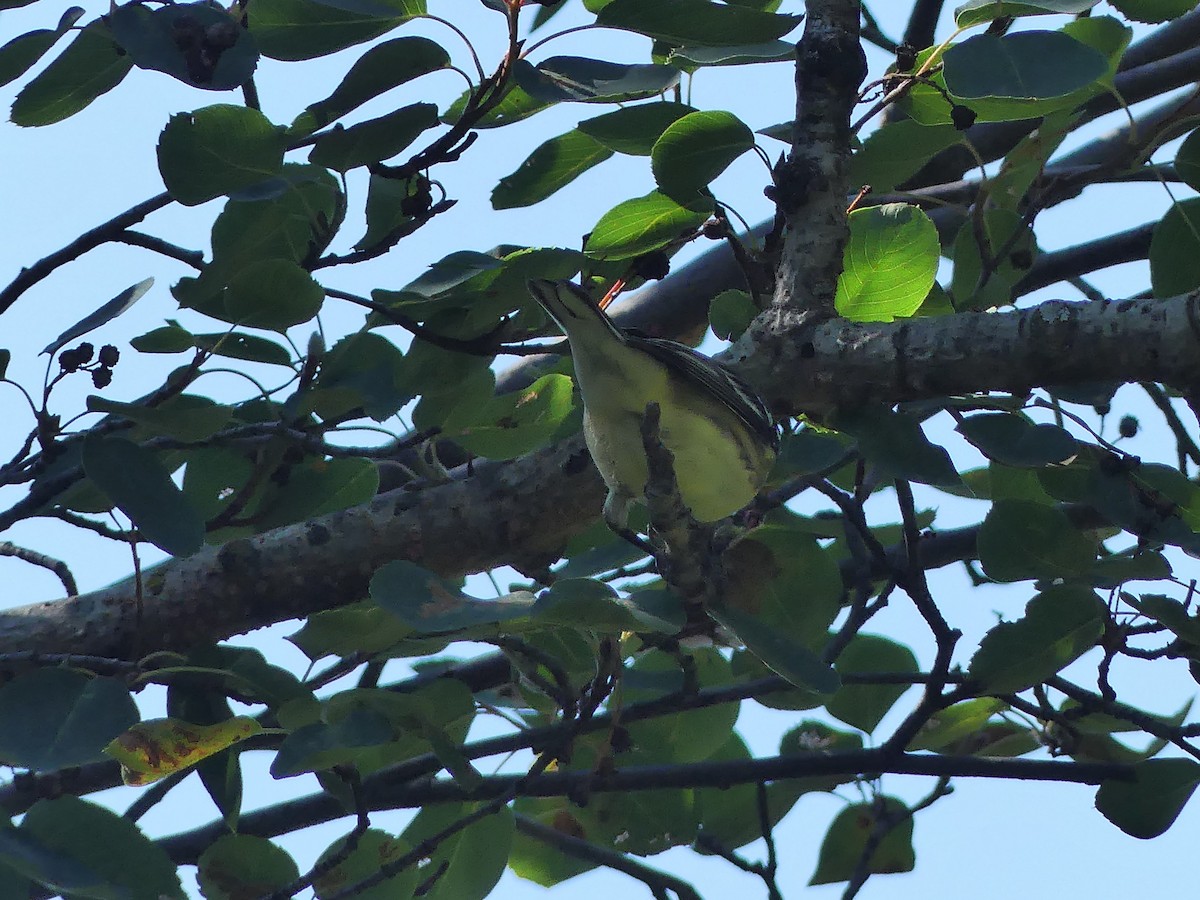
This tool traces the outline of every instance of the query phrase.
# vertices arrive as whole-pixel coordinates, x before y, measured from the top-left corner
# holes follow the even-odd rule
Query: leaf
[[[534,607],[536,599],[529,591],[518,591],[494,600],[484,601],[466,595],[432,573],[408,561],[400,560],[386,564],[375,572],[370,583],[371,599],[417,632],[429,634],[493,625],[528,616]]]
[[[749,294],[743,290],[731,289],[720,292],[710,301],[709,312],[709,322],[714,334],[724,340],[736,340],[743,334],[760,311]]]
[[[853,185],[869,184],[875,192],[890,192],[921,170],[934,155],[960,141],[961,133],[951,125],[925,125],[910,119],[890,122],[869,135],[850,159],[850,180]]]
[[[1003,465],[1022,468],[1041,468],[1048,465],[1069,463],[1080,451],[1077,441],[1064,428],[1049,424],[1034,424],[1022,415],[1014,413],[986,413],[967,417],[961,421],[955,429],[990,459]]]
[[[382,866],[407,854],[411,848],[403,838],[395,838],[380,830],[371,828],[362,834],[350,854],[344,855],[345,838],[338,839],[321,854],[316,867],[323,872],[314,883],[315,896],[320,900],[345,892],[354,885],[377,873]],[[356,900],[407,900],[413,896],[413,892],[422,876],[422,870],[413,864],[371,888],[353,893]],[[330,870],[324,871],[322,861],[335,856],[346,856]]]
[[[353,65],[336,89],[325,99],[309,105],[292,126],[291,131],[295,133],[311,133],[364,104],[369,100],[418,77],[447,67],[450,63],[449,55],[441,45],[427,38],[414,36],[397,38],[377,45],[366,51]]]
[[[723,46],[731,43],[744,44],[764,42],[780,38],[794,29],[804,17],[800,15],[778,15],[733,5],[720,5],[702,0],[654,0],[653,4],[641,0],[612,0],[601,9],[596,19],[596,25],[634,31],[670,44]]]
[[[505,870],[512,844],[515,829],[512,811],[503,806],[498,812],[482,818],[437,844],[430,856],[426,871],[438,871],[444,863],[447,867],[444,873],[423,896],[427,900],[482,900],[490,894]],[[413,846],[419,846],[477,809],[477,804],[450,804],[426,805],[401,834],[401,839]]]
[[[585,58],[560,56],[547,59],[535,67],[524,60],[518,60],[512,69],[516,84],[535,100],[549,103],[573,101],[582,102],[628,102],[660,94],[675,86],[680,78],[680,71],[671,66],[648,64],[623,64]]]
[[[686,202],[718,176],[736,159],[754,146],[753,132],[732,113],[721,111],[697,111],[685,115],[668,125],[651,150],[651,168],[660,191],[664,194]]]
[[[968,27],[1008,16],[1032,16],[1050,14],[1063,14],[1076,15],[1092,8],[1099,0],[970,0],[955,9],[955,24],[961,28]]]
[[[134,823],[106,809],[70,795],[37,802],[25,816],[19,829],[1,831],[0,856],[15,869],[58,892],[60,876],[72,897],[123,898],[127,900],[185,900],[175,865],[163,850],[148,839]]]
[[[920,307],[934,284],[940,258],[940,243],[936,227],[930,218],[918,207],[896,203],[856,210],[849,215],[850,238],[844,252],[844,267],[838,283],[834,306],[841,315],[856,321],[891,321],[912,316]]]
[[[62,14],[58,27],[54,29],[39,29],[25,33],[9,41],[0,48],[0,86],[6,85],[22,75],[38,62],[41,58],[78,20],[84,13],[83,7],[71,6]]]
[[[992,262],[984,280],[983,256],[979,247],[980,233],[973,222],[965,222],[956,236],[952,250],[954,266],[950,289],[956,309],[983,309],[1011,304],[1014,300],[1015,288],[1036,259],[1037,248],[1034,234],[1018,213],[1011,209],[996,208],[986,211],[983,217],[982,237],[986,244],[989,258],[1004,248],[1008,256]]]
[[[127,440],[91,434],[83,443],[82,461],[86,474],[137,527],[143,538],[173,556],[186,556],[200,548],[204,540],[205,522],[179,490],[153,453]]]
[[[1200,286],[1200,198],[1190,198],[1172,205],[1155,227],[1149,251],[1151,282],[1154,296],[1163,299],[1187,293]]]
[[[384,116],[345,128],[339,125],[318,137],[309,156],[311,163],[344,172],[354,168],[386,160],[398,154],[414,142],[424,131],[438,124],[437,106],[429,103],[416,103],[396,110]]]
[[[969,665],[968,674],[983,692],[999,694],[1015,693],[1037,684],[1052,676],[1099,642],[1108,617],[1106,604],[1093,591],[1078,585],[1054,585],[1036,596],[1027,604],[1025,615],[1018,621],[1000,623],[985,635]]]
[[[866,863],[866,871],[872,874],[888,874],[912,871],[915,865],[915,853],[912,845],[913,819],[903,802],[893,797],[878,797],[874,803],[861,803],[848,806],[837,815],[827,832],[820,848],[817,867],[808,885],[817,885],[848,881],[863,865],[863,856],[871,845],[875,844]],[[896,824],[884,833],[882,839],[875,843],[876,830],[881,817]]]
[[[138,713],[128,690],[119,678],[93,677],[74,669],[46,668],[20,674],[0,687],[0,757],[5,765],[42,771],[51,771],[102,760],[104,745],[138,720]]]
[[[211,725],[200,725],[171,718],[147,720],[138,723],[113,739],[105,748],[105,752],[120,763],[123,783],[132,786],[144,786],[188,768],[261,731],[261,727],[255,719],[245,716],[236,716]]]
[[[42,350],[42,354],[53,354],[65,344],[98,328],[125,312],[145,294],[154,285],[154,278],[150,277],[126,289],[109,301],[68,328]]]
[[[241,900],[267,895],[288,885],[299,876],[298,866],[287,852],[265,838],[246,834],[226,834],[219,837],[204,850],[197,862],[197,880],[206,900]]]
[[[491,196],[492,207],[497,210],[529,206],[542,201],[587,171],[612,156],[612,150],[580,131],[573,130],[544,142],[527,157],[515,171],[501,178]]]
[[[1174,758],[1146,760],[1133,766],[1134,777],[1131,781],[1105,780],[1096,793],[1095,807],[1111,822],[1127,834],[1140,839],[1149,839],[1165,833],[1175,821],[1200,781],[1200,765],[1190,759]]]
[[[274,59],[292,61],[317,58],[374,39],[410,19],[426,13],[426,0],[365,0],[342,2],[320,2],[316,0],[255,0],[254,14],[250,18],[250,31],[257,41],[264,55]]]
[[[1177,18],[1194,9],[1196,5],[1195,0],[1110,0],[1111,4],[1129,19],[1136,22],[1156,24]]]
[[[182,394],[156,407],[115,401],[96,395],[90,395],[87,399],[88,411],[115,414],[141,425],[151,433],[170,436],[189,442],[204,440],[214,434],[226,425],[232,416],[232,408],[215,402],[207,397]]]
[[[954,485],[961,481],[945,449],[929,441],[916,418],[911,415],[882,408],[863,408],[839,414],[832,424],[839,430],[850,434],[857,439],[861,453],[889,476],[935,485]]]
[[[759,621],[756,617],[729,606],[717,610],[709,610],[711,616],[736,635],[749,651],[774,672],[798,687],[809,689],[822,694],[831,694],[840,688],[840,680],[836,672],[807,647]]]
[[[611,260],[628,259],[663,247],[702,224],[711,212],[711,203],[701,206],[684,206],[656,190],[642,197],[622,202],[605,213],[593,228],[585,244],[585,253],[590,257]]]
[[[842,721],[867,733],[872,732],[895,703],[908,689],[908,684],[843,684],[826,704],[828,712]],[[908,647],[883,637],[859,632],[850,642],[836,660],[837,673],[844,679],[848,673],[898,672],[915,674],[920,671],[915,657]]]
[[[443,434],[473,453],[493,459],[510,459],[528,452],[547,443],[574,409],[572,380],[564,375],[553,374],[543,376],[525,389],[496,396],[479,409],[470,408],[464,416],[458,416],[452,409],[443,426]]]
[[[538,622],[586,628],[590,630],[616,632],[632,631],[673,633],[678,630],[677,623],[660,618],[638,606],[634,597],[623,599],[610,587],[602,582],[586,578],[562,577],[561,569],[552,587],[540,595],[531,613]]]
[[[1050,31],[1023,31],[1000,36],[986,34],[974,36],[949,48],[943,56],[945,84],[952,95],[966,101],[983,98],[1003,98],[1029,101],[1050,100],[1067,96],[1087,87],[1108,72],[1108,61],[1098,51],[1062,32]]]
[[[624,107],[611,112],[580,121],[576,129],[613,151],[625,154],[644,156],[650,155],[653,146],[666,128],[683,116],[696,110],[685,104],[666,101],[655,101],[642,104]]]
[[[1183,142],[1177,151],[1174,163],[1177,173],[1184,182],[1194,189],[1200,189],[1200,129],[1192,131]]]
[[[1164,595],[1154,594],[1144,594],[1138,598],[1124,592],[1121,599],[1142,614],[1153,619],[1172,631],[1181,639],[1187,643],[1200,645],[1200,619],[1193,615],[1185,605],[1179,601]]]
[[[269,329],[282,333],[288,328],[311,320],[320,310],[325,296],[324,290],[305,269],[290,261],[281,259],[269,259],[247,265],[231,279],[224,295],[225,311],[230,319],[244,326]]]
[[[1007,704],[997,698],[981,697],[955,704],[936,713],[924,723],[908,746],[909,751],[922,750],[941,751],[953,746],[964,739],[981,732],[993,716],[1007,708]]]
[[[1079,531],[1061,509],[1026,500],[1005,499],[995,502],[980,528],[977,541],[979,559],[987,577],[999,582],[1012,582],[1035,578],[1066,578],[1086,574],[1091,568],[1096,555],[1096,540]]]
[[[162,72],[194,88],[219,91],[233,90],[252,78],[259,58],[259,53],[253,36],[229,13],[217,6],[202,2],[172,4],[153,10],[135,3],[116,7],[105,17],[112,35],[140,68]]]
[[[291,353],[277,342],[255,335],[227,331],[194,335],[192,341],[194,346],[208,351],[216,356],[287,367],[291,366]]]
[[[12,105],[11,121],[18,126],[43,126],[66,119],[85,108],[98,97],[117,86],[133,66],[133,62],[107,35],[102,25],[94,21],[83,29],[61,54],[19,92]]]
[[[282,173],[285,145],[282,130],[275,126],[259,111],[246,107],[219,104],[172,116],[160,136],[157,147],[159,170],[171,197],[190,207],[242,189]]]

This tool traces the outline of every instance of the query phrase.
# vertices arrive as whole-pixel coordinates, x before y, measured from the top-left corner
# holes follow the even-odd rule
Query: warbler
[[[640,431],[647,404],[653,401],[660,405],[660,439],[673,454],[676,479],[682,500],[699,522],[712,522],[737,512],[752,500],[765,481],[778,449],[778,435],[763,401],[743,381],[721,365],[682,344],[618,327],[582,288],[568,281],[533,280],[527,284],[532,295],[564,332],[570,344],[577,383],[584,405],[584,434],[590,453],[609,490],[604,506],[604,519],[618,532],[626,527],[630,502],[643,499],[649,470]]]

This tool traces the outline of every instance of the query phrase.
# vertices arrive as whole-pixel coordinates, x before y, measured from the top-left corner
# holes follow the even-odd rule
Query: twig
[[[42,553],[6,541],[0,543],[0,556],[9,556],[49,570],[57,576],[65,589],[68,597],[77,596],[78,588],[73,575],[66,563]]]
[[[653,868],[628,855],[617,852],[547,826],[525,815],[515,814],[515,824],[518,831],[564,854],[592,864],[601,865],[627,875],[647,885],[651,891],[673,891],[680,900],[703,900],[693,886],[677,877]]]

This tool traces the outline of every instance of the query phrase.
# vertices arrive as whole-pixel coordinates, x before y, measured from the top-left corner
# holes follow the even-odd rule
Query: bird
[[[608,489],[602,513],[610,528],[619,533],[626,531],[631,503],[643,501],[649,470],[640,428],[649,402],[660,406],[660,440],[673,455],[679,494],[697,522],[710,523],[734,514],[752,501],[765,482],[778,450],[779,436],[765,403],[747,384],[722,365],[683,344],[618,327],[584,289],[570,281],[537,279],[527,282],[530,293],[567,337],[573,358],[575,378],[584,406],[583,429],[588,449]]]

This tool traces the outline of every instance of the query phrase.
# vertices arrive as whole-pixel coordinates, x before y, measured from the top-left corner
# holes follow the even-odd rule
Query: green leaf
[[[535,596],[527,591],[518,591],[497,599],[485,601],[470,597],[432,573],[408,561],[400,560],[386,564],[375,572],[370,583],[370,593],[373,600],[416,631],[423,633],[445,632],[492,625],[528,616],[536,603]]]
[[[912,871],[915,865],[915,853],[912,845],[913,821],[905,804],[894,797],[878,797],[874,803],[861,803],[847,806],[834,819],[821,845],[817,867],[808,884],[817,885],[848,881],[863,865],[863,856],[874,841],[880,817],[895,823],[876,844],[866,863],[866,871],[872,874],[888,874]]]
[[[0,86],[6,85],[22,75],[38,62],[41,58],[75,23],[85,13],[82,7],[74,6],[68,8],[62,15],[57,29],[39,29],[25,33],[9,41],[0,48]]]
[[[547,443],[574,409],[571,379],[565,375],[551,374],[540,378],[527,388],[494,397],[481,408],[471,408],[461,417],[452,410],[443,426],[443,435],[454,440],[472,453],[495,459],[512,459]]]
[[[377,45],[366,51],[353,65],[336,89],[325,99],[309,105],[292,126],[291,132],[311,133],[360,106],[369,100],[418,77],[450,66],[450,54],[439,44],[426,38],[413,36],[397,38]]]
[[[601,582],[586,578],[561,577],[561,569],[553,586],[539,597],[531,613],[538,622],[585,628],[590,630],[616,632],[630,631],[674,633],[678,630],[677,623],[660,618],[639,606],[636,601],[636,596],[626,599],[619,597],[614,589]]]
[[[162,72],[194,88],[219,91],[234,90],[253,76],[260,55],[254,39],[230,13],[219,7],[201,1],[164,6],[153,10],[137,4],[118,5],[105,18],[114,37],[140,68]]]
[[[151,433],[170,436],[185,441],[200,441],[214,434],[228,423],[232,415],[232,408],[218,404],[206,397],[183,394],[155,407],[115,401],[96,395],[90,395],[87,399],[87,407],[89,411],[115,414],[141,425]]]
[[[853,185],[869,184],[875,192],[889,192],[918,172],[937,153],[959,142],[962,134],[951,125],[924,125],[909,118],[891,122],[869,135],[850,159],[850,180]]]
[[[394,838],[381,830],[368,829],[358,840],[353,850],[333,868],[320,876],[314,884],[315,896],[320,900],[339,894],[378,872],[382,866],[407,854],[411,848],[402,838]],[[409,900],[422,877],[422,870],[414,865],[406,868],[373,887],[353,894],[356,900]],[[340,838],[322,853],[318,863],[335,855],[342,856],[347,838]]]
[[[954,485],[961,481],[945,449],[932,443],[926,438],[918,420],[911,415],[882,408],[864,408],[839,414],[833,424],[839,430],[850,434],[857,439],[861,453],[888,476],[935,485]]]
[[[840,683],[837,673],[816,654],[802,644],[764,623],[756,617],[731,606],[726,606],[718,610],[709,610],[710,615],[734,634],[752,654],[773,671],[794,685],[823,694],[831,694],[839,689]]]
[[[302,398],[303,408],[326,419],[337,417],[361,406],[366,413],[377,421],[383,421],[393,415],[411,399],[414,394],[401,384],[405,371],[406,359],[395,345],[377,334],[359,332],[342,339],[327,352],[312,390]]]
[[[168,324],[145,333],[131,339],[130,343],[133,348],[142,353],[176,353],[191,349],[195,346],[193,339],[193,335],[173,320],[168,320]]]
[[[710,110],[688,113],[667,126],[651,150],[651,169],[661,192],[686,202],[718,176],[736,159],[754,146],[753,132],[740,120],[730,112]]]
[[[1053,464],[1066,464],[1079,453],[1079,444],[1064,428],[1049,424],[1034,424],[1022,415],[1011,413],[987,413],[971,416],[961,421],[955,429],[990,459],[1003,465],[1021,468],[1039,468]]]
[[[686,104],[667,101],[656,101],[622,108],[615,111],[580,121],[577,127],[579,131],[615,152],[641,156],[649,156],[655,143],[667,127],[685,115],[696,111]]]
[[[504,872],[511,848],[515,829],[512,811],[504,806],[499,811],[475,822],[439,843],[430,855],[425,871],[434,872],[446,865],[446,871],[423,896],[427,900],[482,900],[489,895]],[[425,806],[403,832],[401,838],[413,846],[417,846],[476,810],[478,805],[453,803]]]
[[[966,221],[960,229],[951,248],[954,267],[950,289],[956,309],[983,309],[1011,304],[1014,299],[1014,288],[1026,274],[1036,257],[1037,248],[1033,232],[1015,210],[995,208],[984,212],[982,238],[986,241],[988,257],[993,257],[1002,249],[1007,251],[1007,257],[993,261],[993,266],[985,274],[979,242],[981,236],[975,223]]]
[[[256,335],[233,332],[218,332],[192,335],[193,346],[207,350],[216,356],[282,366],[291,367],[291,352],[278,343]]]
[[[1134,766],[1134,777],[1131,781],[1105,780],[1097,791],[1095,803],[1097,809],[1111,822],[1127,834],[1137,838],[1147,839],[1159,836],[1170,828],[1200,782],[1200,765],[1190,759],[1175,758],[1146,760]]]
[[[1182,602],[1166,596],[1155,594],[1144,594],[1138,598],[1123,592],[1122,599],[1140,613],[1153,619],[1172,631],[1181,639],[1188,643],[1200,645],[1200,620]]]
[[[499,103],[475,121],[472,127],[479,129],[497,128],[523,120],[553,105],[558,101],[534,98],[521,87],[510,81],[504,90]],[[475,89],[468,89],[454,101],[441,117],[444,124],[455,124],[462,116]],[[526,64],[519,60],[517,65]]]
[[[1149,252],[1151,283],[1155,298],[1167,298],[1187,293],[1200,286],[1200,198],[1191,198],[1173,204],[1155,227]]]
[[[849,215],[850,238],[844,252],[844,267],[838,283],[835,305],[842,316],[859,321],[891,321],[912,316],[919,308],[933,286],[940,258],[940,243],[936,227],[928,216],[917,207],[899,203],[857,209]]]
[[[154,282],[154,278],[147,278],[123,291],[109,301],[68,328],[42,350],[42,354],[52,354],[67,343],[100,327],[125,312],[151,288]]]
[[[491,200],[494,209],[508,209],[532,205],[545,199],[590,169],[612,156],[612,150],[580,131],[574,130],[545,141],[527,157],[515,171],[501,179],[492,193]]]
[[[437,106],[429,103],[416,103],[396,110],[384,116],[345,128],[338,124],[330,131],[318,137],[309,157],[311,163],[344,172],[357,167],[383,161],[398,154],[413,143],[424,131],[438,124]]]
[[[295,862],[287,852],[265,838],[252,835],[224,834],[208,846],[198,859],[197,880],[206,900],[240,900],[247,897],[258,897],[269,894],[286,886],[300,875]]]
[[[355,653],[374,654],[388,649],[413,633],[410,629],[385,610],[367,600],[332,610],[323,611],[310,615],[300,630],[288,637],[309,659],[315,661],[329,655],[347,656]]]
[[[969,666],[968,675],[984,692],[1002,694],[1022,691],[1051,677],[1095,645],[1103,633],[1108,616],[1106,605],[1094,591],[1078,585],[1063,584],[1051,587],[1037,595],[1027,605],[1025,614],[1020,620],[998,624],[985,635]]]
[[[570,101],[583,102],[628,102],[661,94],[678,84],[680,71],[671,66],[648,64],[622,64],[585,58],[560,56],[547,59],[535,67],[524,60],[518,60],[512,69],[516,84],[535,100],[549,103]]]
[[[639,0],[612,0],[601,9],[596,19],[596,25],[634,31],[670,44],[719,46],[731,44],[752,44],[780,38],[794,29],[804,17],[799,15],[777,15],[734,5],[720,5],[702,0],[654,0],[653,4]]]
[[[867,733],[874,731],[883,717],[908,689],[908,684],[843,684],[826,705],[828,712],[842,721]],[[886,672],[912,674],[919,672],[916,658],[908,647],[880,636],[860,632],[849,642],[836,661],[837,673],[844,678],[849,673],[865,673]]]
[[[204,541],[205,522],[183,495],[153,453],[129,441],[120,438],[91,435],[83,443],[82,462],[87,475],[138,528],[143,538],[173,556],[186,556],[200,548]]]
[[[324,290],[305,269],[290,261],[281,259],[269,259],[247,265],[230,280],[224,296],[225,310],[230,319],[242,325],[272,330],[282,333],[288,328],[310,320],[320,311],[324,298]]]
[[[254,0],[254,13],[250,18],[250,32],[257,40],[264,55],[275,59],[292,61],[316,58],[374,39],[408,20],[426,13],[426,0],[346,0],[342,2],[320,2],[316,0]]]
[[[981,732],[993,716],[1007,708],[1007,704],[997,698],[982,697],[958,703],[939,711],[924,723],[908,746],[909,751],[922,750],[941,751],[954,746],[963,740]]]
[[[1109,64],[1103,54],[1062,32],[1052,31],[1023,31],[1000,36],[986,34],[973,36],[963,43],[950,47],[943,56],[945,84],[952,95],[968,102],[983,98],[998,98],[1029,101],[1051,100],[1067,96],[1087,87],[1107,73]]]
[[[119,678],[93,677],[75,669],[49,668],[35,670],[18,675],[0,687],[0,757],[5,765],[41,771],[51,771],[104,760],[104,746],[138,720],[138,713],[127,688]]]
[[[371,460],[356,458],[340,459],[317,459],[289,468],[286,484],[274,488],[254,509],[255,527],[261,531],[290,524],[368,502],[375,496],[379,482],[378,469]]]
[[[1200,128],[1191,132],[1180,146],[1177,152],[1174,163],[1177,174],[1189,187],[1200,190]]]
[[[1177,18],[1196,7],[1196,0],[1110,0],[1111,5],[1132,21],[1155,24]]]
[[[285,144],[282,131],[256,110],[239,106],[219,104],[172,116],[159,138],[157,150],[160,174],[170,194],[182,204],[192,206],[250,186],[282,172]]]
[[[12,106],[11,121],[18,126],[42,126],[64,120],[85,108],[98,97],[117,86],[133,66],[133,61],[109,37],[100,22],[93,22],[83,29],[61,54],[19,92]]]
[[[1005,499],[995,502],[980,528],[977,541],[980,562],[987,577],[999,582],[1012,582],[1036,578],[1067,578],[1086,574],[1091,568],[1096,555],[1096,540],[1080,532],[1061,509],[1026,500]]]
[[[720,292],[711,300],[709,310],[709,322],[714,334],[724,340],[735,340],[743,334],[760,311],[749,294],[744,290],[731,289]]]
[[[738,713],[734,705],[723,705],[691,710],[656,719],[628,724],[631,741],[644,762],[673,763],[705,760],[725,744],[732,734]],[[622,685],[629,702],[642,702],[669,696],[685,689],[684,679],[678,663],[667,654],[655,653],[641,656],[622,674]],[[711,648],[698,648],[690,652],[690,664],[694,670],[697,685],[702,688],[727,684],[733,679],[730,664]],[[620,822],[612,822],[611,827],[620,829]]]
[[[1092,8],[1099,0],[971,0],[955,9],[955,24],[962,28],[1010,16],[1031,16],[1053,14],[1063,14],[1076,15]]]
[[[835,465],[846,456],[847,448],[844,442],[831,434],[823,433],[810,426],[789,434],[784,435],[776,465],[791,475],[806,475],[824,471]]]
[[[698,227],[707,219],[711,211],[711,203],[705,205],[683,206],[664,194],[655,191],[642,197],[622,202],[605,213],[594,227],[585,244],[585,253],[590,257],[611,260],[628,259],[663,247]]]
[[[62,887],[74,897],[123,898],[130,900],[185,900],[174,864],[163,850],[149,840],[134,823],[106,809],[71,796],[38,801],[27,813],[19,829],[1,831],[0,856],[15,869],[58,892],[60,876],[66,876]],[[23,852],[13,853],[19,843]]]

